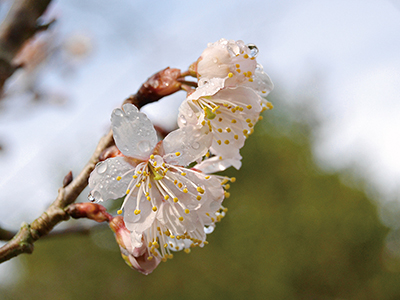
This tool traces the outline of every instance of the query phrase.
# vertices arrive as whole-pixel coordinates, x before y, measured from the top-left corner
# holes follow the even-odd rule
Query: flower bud
[[[113,218],[112,217],[106,210],[106,208],[99,204],[93,203],[74,203],[69,206],[66,211],[72,217],[76,219],[81,218],[87,218],[93,220],[97,222],[102,222],[109,221]]]
[[[115,234],[116,240],[119,246],[121,251],[121,255],[127,264],[132,268],[136,270],[145,275],[149,274],[157,267],[161,260],[160,255],[155,256],[151,255],[146,243],[143,243],[141,247],[137,248],[132,246],[130,232],[125,226],[122,216],[117,216],[111,220],[109,224],[111,228]]]

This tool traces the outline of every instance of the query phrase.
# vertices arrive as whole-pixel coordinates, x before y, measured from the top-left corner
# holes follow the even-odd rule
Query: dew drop
[[[252,57],[256,57],[258,55],[259,51],[259,50],[256,45],[252,44],[247,44],[248,49],[249,47],[250,52],[249,56]]]
[[[183,125],[186,125],[187,123],[187,121],[185,117],[183,116],[185,115],[180,115],[180,120]]]
[[[120,109],[115,109],[114,112],[115,115],[121,117],[125,116],[124,115],[122,110]]]
[[[198,142],[193,142],[191,145],[192,148],[196,150],[199,149],[200,145]]]
[[[106,171],[108,166],[107,167],[107,163],[105,160],[104,162],[98,165],[97,168],[97,172],[98,174],[102,174]]]
[[[213,62],[216,63],[218,62],[218,59],[217,58],[213,58]]]
[[[214,226],[205,226],[204,228],[204,232],[207,234],[209,234],[213,232],[214,230]]]
[[[88,201],[93,202],[95,201],[95,199],[91,193],[89,193],[87,197]]]
[[[145,140],[142,140],[144,141],[140,141],[138,144],[138,147],[140,151],[145,152],[149,151],[150,149],[150,145],[149,141]]]

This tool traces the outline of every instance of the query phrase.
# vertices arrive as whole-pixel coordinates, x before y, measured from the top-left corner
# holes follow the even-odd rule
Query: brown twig
[[[51,1],[52,0],[15,0],[6,17],[0,26],[0,91],[2,90],[5,82],[13,73],[17,67],[12,64],[13,59],[26,41],[32,37],[36,32],[47,28],[49,24],[45,25],[39,25],[37,22],[38,18],[43,14]]]

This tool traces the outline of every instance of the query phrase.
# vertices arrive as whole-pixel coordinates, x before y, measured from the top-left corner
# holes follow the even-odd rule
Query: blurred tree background
[[[172,260],[161,264],[151,275],[144,276],[126,266],[120,255],[111,230],[105,227],[94,229],[90,235],[71,235],[40,240],[36,243],[33,255],[19,256],[20,281],[5,289],[0,290],[1,299],[229,299],[400,299],[400,264],[384,247],[388,229],[381,224],[378,218],[377,208],[361,189],[356,189],[351,182],[342,183],[340,174],[327,174],[320,170],[314,161],[311,148],[313,127],[318,122],[310,122],[287,113],[279,100],[271,98],[276,108],[264,113],[264,120],[258,123],[254,134],[250,137],[242,151],[243,165],[240,171],[228,170],[227,174],[237,178],[230,191],[232,196],[223,203],[229,208],[227,215],[208,238],[210,244],[202,249],[193,249],[191,254],[177,253]],[[316,119],[310,112],[307,118]]]

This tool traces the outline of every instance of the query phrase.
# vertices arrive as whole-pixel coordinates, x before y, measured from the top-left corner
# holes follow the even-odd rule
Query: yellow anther
[[[130,189],[127,189],[126,194],[129,194],[130,193]]]
[[[237,109],[235,107],[231,109],[232,113],[235,113]]]
[[[162,246],[165,248],[169,247],[168,246],[168,244],[166,243]]]
[[[228,73],[228,77],[231,78],[233,77],[233,73],[229,72],[231,73]]]
[[[176,152],[175,154],[176,156],[180,156],[182,154],[180,152]]]
[[[150,201],[151,201],[151,200],[150,196],[147,196],[147,200]]]
[[[250,105],[245,106],[248,108],[246,109],[251,109],[253,107]]]
[[[206,213],[207,216],[210,216],[209,213]]]
[[[175,186],[178,182],[177,180],[174,180],[174,181]]]
[[[153,166],[157,166],[157,161],[154,161],[153,164]]]
[[[154,248],[158,248],[159,246],[158,242],[156,241],[155,241],[151,244],[154,246],[156,247]]]
[[[242,71],[239,69],[235,70],[239,73]]]
[[[179,220],[182,221],[185,219],[183,217],[179,217]]]
[[[205,176],[205,179],[209,179],[211,177],[209,176]]]
[[[163,262],[166,262],[168,260],[166,259],[168,258],[165,257],[161,258],[162,263]],[[178,249],[179,249],[179,248],[178,247]]]
[[[248,54],[246,54],[243,56],[245,59],[249,58]]]
[[[188,214],[190,213],[190,210],[189,209],[185,209],[185,213]]]
[[[169,198],[169,195],[165,195],[164,198],[166,200],[170,199]]]
[[[205,244],[203,245],[206,245],[210,243],[207,241],[202,242]]]
[[[220,118],[218,120],[219,122],[223,122],[221,121],[224,119]]]
[[[140,187],[141,185],[141,183],[136,184],[136,187]]]
[[[219,156],[219,160],[222,160],[222,156]]]
[[[243,134],[245,135],[249,133],[248,132],[245,128],[245,130],[243,130]]]
[[[205,192],[203,188],[199,187],[197,187],[197,191],[202,194]]]
[[[227,127],[226,130],[226,132],[230,133],[231,132],[231,128]]]
[[[218,114],[221,114],[221,111],[217,111],[214,113]]]
[[[215,118],[216,116],[216,114],[208,107],[204,107],[204,111],[207,119],[211,120]]]
[[[221,140],[217,140],[217,142],[220,146],[222,142],[221,141]]]
[[[154,159],[154,155],[152,153],[150,156],[150,159]]]
[[[215,220],[212,216],[211,218],[211,221],[214,222],[215,222]]]
[[[147,260],[149,260],[149,261],[153,259],[153,256],[149,256],[148,255]]]
[[[237,108],[239,111],[243,111],[244,110],[243,107],[239,107]]]
[[[258,118],[258,120],[262,120],[263,118],[264,117],[260,115]]]
[[[232,119],[231,123],[235,123],[238,122],[234,119]]]
[[[262,91],[262,93],[267,93],[267,91]]]
[[[219,127],[217,131],[221,133],[222,133],[222,129],[220,128]],[[118,179],[117,178],[117,180],[118,180]]]
[[[216,113],[217,109],[221,108],[220,107],[218,104],[217,106],[215,106],[212,110],[213,113]]]
[[[121,209],[117,211],[117,214],[122,214],[122,210]]]
[[[134,212],[135,216],[136,215],[140,214],[141,210],[136,209]]]
[[[183,191],[184,193],[188,193],[188,189],[186,188],[184,188]]]
[[[268,104],[266,104],[269,109],[273,109],[273,107],[274,107],[272,103],[268,102],[266,103]]]
[[[233,177],[229,179],[231,180],[230,181],[233,183],[237,180],[235,179],[237,178]]]
[[[206,123],[206,122],[204,119],[201,123],[203,127]]]
[[[176,237],[173,235],[168,236],[173,239],[174,238]]]
[[[249,123],[248,125],[250,128],[254,126],[252,123]]]
[[[195,198],[200,201],[201,200],[201,196],[199,195]]]
[[[135,179],[137,179],[139,177],[136,175],[131,176]]]
[[[176,203],[178,202],[178,198],[176,197],[172,199],[174,200],[173,201]]]
[[[188,254],[192,251],[191,250],[190,248],[186,248],[185,250],[184,248],[184,252]]]
[[[225,214],[228,210],[228,208],[223,208],[223,212],[225,212]]]
[[[229,192],[225,192],[225,198],[229,198],[230,197],[230,193]]]
[[[157,207],[155,206],[151,209],[155,212],[157,211]]]
[[[149,181],[148,187],[151,188],[152,186],[150,182]]]
[[[229,140],[225,140],[224,143],[228,145],[230,143]]]
[[[225,188],[227,191],[230,187],[230,185],[228,184],[227,185],[226,183]]]
[[[181,173],[182,176],[186,176],[186,173],[184,172]]]
[[[173,254],[168,254],[167,257],[168,259],[172,259],[173,258]]]
[[[248,79],[249,82],[253,82],[254,80],[251,78]]]
[[[234,135],[234,139],[238,140],[238,135]]]
[[[235,65],[237,69],[238,68],[240,67],[240,64],[237,64]]]
[[[183,184],[182,183],[178,183],[178,187],[181,188],[182,188]]]
[[[142,171],[138,171],[137,174],[142,174]]]
[[[208,157],[210,156],[210,153],[208,151],[205,156]]]
[[[118,181],[120,181],[122,179],[121,176],[117,176],[116,179]]]
[[[251,119],[247,118],[246,121],[248,123],[252,122],[251,121]]]

